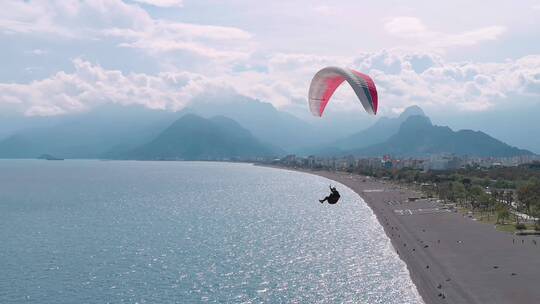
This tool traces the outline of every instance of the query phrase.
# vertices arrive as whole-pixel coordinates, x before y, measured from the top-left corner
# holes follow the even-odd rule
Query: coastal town
[[[267,164],[301,170],[342,172],[376,178],[419,191],[423,197],[435,198],[444,203],[446,207],[461,211],[482,221],[497,225],[499,229],[513,232],[531,230],[534,235],[540,228],[540,155],[499,158],[460,157],[453,155],[435,155],[425,159],[409,158],[394,158],[388,155],[377,158],[361,158],[350,156],[338,158],[334,157],[329,158],[312,156],[304,157],[293,155],[288,155],[280,159],[265,160]]]
[[[454,170],[467,167],[478,167],[482,168],[503,167],[512,167],[535,162],[540,160],[540,155],[526,155],[510,157],[492,157],[486,158],[476,157],[458,156],[450,154],[434,155],[424,158],[399,158],[388,155],[367,158],[351,156],[333,157],[321,157],[312,155],[308,156],[298,156],[293,153],[282,158],[268,159],[261,159],[263,162],[282,165],[290,167],[296,167],[314,169],[328,169],[350,171],[356,171],[366,169],[400,169],[407,168],[426,171],[431,170]]]

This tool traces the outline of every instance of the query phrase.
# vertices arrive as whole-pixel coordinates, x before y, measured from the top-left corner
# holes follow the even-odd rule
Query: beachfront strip
[[[540,303],[540,290],[536,283],[540,273],[539,217],[540,209],[540,163],[536,157],[514,159],[515,163],[508,167],[493,159],[476,162],[467,159],[451,160],[462,164],[451,169],[434,169],[430,166],[426,166],[427,160],[397,160],[389,157],[361,159],[351,157],[335,158],[298,157],[290,155],[284,158],[267,161],[266,165],[277,166],[323,176],[347,186],[359,194],[374,212],[398,254],[407,265],[411,276],[426,303]]]
[[[538,156],[532,156],[505,158],[474,158],[440,155],[425,159],[398,159],[387,156],[379,158],[357,158],[350,156],[341,158],[307,157],[300,157],[290,155],[283,158],[268,160],[262,163],[296,169],[321,170],[345,172],[373,177],[423,192],[424,196],[437,199],[444,203],[446,207],[465,213],[470,217],[491,224],[497,225],[498,229],[513,232],[518,230],[522,233],[537,233],[540,229],[540,163]]]
[[[398,254],[407,265],[411,276],[425,303],[540,303],[540,288],[537,288],[537,279],[540,274],[540,248],[537,244],[537,237],[520,235],[498,231],[493,226],[482,223],[475,218],[448,208],[440,199],[428,199],[420,192],[386,180],[345,172],[321,170],[313,171],[304,171],[331,179],[349,187],[359,194],[374,212]]]

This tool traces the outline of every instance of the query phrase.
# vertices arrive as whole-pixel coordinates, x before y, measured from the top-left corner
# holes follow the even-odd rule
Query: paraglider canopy
[[[367,75],[348,68],[330,67],[326,67],[316,73],[311,82],[309,90],[309,104],[312,115],[321,117],[330,99],[337,88],[346,80],[354,91],[356,95],[361,102],[366,112],[376,115],[378,107],[378,99],[376,87],[372,79]]]

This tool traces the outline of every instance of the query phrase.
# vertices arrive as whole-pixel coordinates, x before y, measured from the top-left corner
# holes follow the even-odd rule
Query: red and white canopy
[[[375,115],[377,113],[378,105],[378,100],[377,91],[373,80],[367,75],[348,68],[330,67],[326,67],[316,73],[311,82],[309,93],[309,104],[312,114],[316,116],[322,116],[323,112],[335,90],[346,80],[354,91],[367,113]]]

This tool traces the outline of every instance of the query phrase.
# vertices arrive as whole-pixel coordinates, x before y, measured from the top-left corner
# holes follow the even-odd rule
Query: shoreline
[[[411,278],[425,304],[439,303],[540,303],[540,290],[535,283],[540,273],[540,247],[535,244],[540,242],[540,238],[532,236],[520,236],[498,231],[490,225],[481,223],[453,212],[442,209],[440,204],[424,199],[408,203],[408,197],[421,197],[417,192],[372,178],[344,172],[316,171],[270,166],[271,167],[317,175],[340,183],[348,187],[358,194],[372,210],[401,259],[405,262]]]

